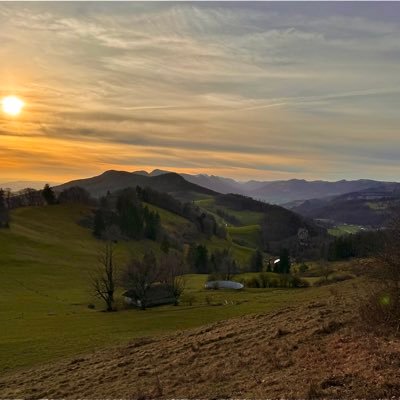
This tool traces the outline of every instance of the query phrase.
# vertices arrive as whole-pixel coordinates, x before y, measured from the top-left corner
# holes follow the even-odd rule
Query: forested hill
[[[174,173],[169,173],[153,176],[145,175],[138,173],[133,173],[122,171],[109,170],[100,175],[89,178],[71,181],[54,188],[57,192],[71,187],[78,186],[86,190],[94,197],[100,197],[107,194],[107,192],[113,192],[130,187],[135,188],[136,186],[147,187],[163,192],[174,194],[176,197],[189,200],[198,198],[216,195],[217,192],[187,181],[181,175]]]
[[[393,212],[399,209],[400,205],[400,184],[386,184],[376,188],[349,193],[331,198],[307,200],[308,201],[294,203],[290,208],[297,213],[310,218],[327,220],[336,223],[354,224],[364,226],[378,228],[385,226],[386,223],[392,219]]]
[[[210,199],[197,202],[208,211],[218,216],[227,223],[239,227],[246,227],[249,234],[251,229],[258,232],[260,244],[263,249],[272,253],[276,253],[282,248],[287,248],[291,250],[293,254],[301,250],[308,254],[309,257],[314,257],[314,253],[318,251],[318,247],[326,234],[326,230],[318,225],[310,219],[301,216],[292,211],[277,205],[273,205],[258,201],[248,197],[236,194],[219,194]],[[244,230],[231,228],[234,241],[236,236],[240,240],[249,240],[244,235]],[[237,234],[241,231],[241,235]]]
[[[232,194],[222,194],[187,181],[181,176],[175,173],[145,174],[141,171],[132,173],[117,171],[107,171],[101,175],[91,178],[73,181],[56,187],[56,191],[61,192],[66,189],[78,186],[88,191],[92,196],[100,198],[108,193],[114,194],[128,188],[139,188],[151,190],[146,192],[152,197],[146,200],[159,207],[163,208],[194,221],[201,217],[201,209],[221,226],[225,226],[231,230],[233,239],[238,244],[255,248],[259,247],[273,253],[279,252],[280,248],[285,247],[294,251],[298,251],[298,234],[304,232],[307,251],[317,246],[321,237],[325,235],[325,230],[317,226],[314,222],[278,205],[271,205],[242,195]],[[183,205],[195,201],[199,210],[192,215],[194,208]],[[175,199],[182,204],[178,206],[175,203]],[[232,229],[241,226],[242,230]],[[172,197],[164,197],[163,193]]]

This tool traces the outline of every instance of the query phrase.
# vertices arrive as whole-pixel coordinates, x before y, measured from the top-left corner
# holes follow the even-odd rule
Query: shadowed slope
[[[312,302],[278,311],[215,323],[204,327],[159,338],[133,341],[128,345],[90,354],[33,370],[4,377],[0,380],[0,397],[27,397],[33,399],[43,397],[84,398],[170,398],[174,397],[197,398],[235,397],[270,398],[288,397],[293,398],[321,397],[350,398],[366,396],[371,398],[392,396],[400,390],[397,378],[397,368],[390,360],[399,360],[400,344],[399,340],[383,341],[372,336],[357,334],[354,330],[354,303],[337,296],[328,296],[325,300]]]

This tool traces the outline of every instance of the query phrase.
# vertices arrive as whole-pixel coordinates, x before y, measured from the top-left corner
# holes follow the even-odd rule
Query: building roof
[[[168,286],[160,284],[155,284],[148,288],[146,295],[146,306],[152,306],[164,304],[171,304],[175,303],[175,299],[172,295],[170,290],[169,290]],[[133,290],[127,290],[123,295],[123,296],[131,299],[137,302],[142,300],[138,294]]]

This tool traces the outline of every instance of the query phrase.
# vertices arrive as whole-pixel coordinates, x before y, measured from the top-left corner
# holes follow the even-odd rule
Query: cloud
[[[400,25],[393,15],[400,14],[400,8],[393,3],[390,18],[378,12],[373,4],[325,5],[316,10],[308,5],[232,3],[4,3],[0,5],[0,59],[0,96],[13,92],[25,98],[27,106],[19,121],[0,116],[0,133],[2,140],[1,179],[28,178],[26,170],[40,180],[50,173],[55,181],[78,177],[110,167],[117,169],[143,167],[230,174],[237,177],[271,179],[275,177],[336,178],[366,177],[394,179],[399,170],[394,164],[394,154],[400,150],[398,104],[400,97],[400,77],[397,70],[400,59]],[[58,165],[55,169],[48,169],[48,163]]]

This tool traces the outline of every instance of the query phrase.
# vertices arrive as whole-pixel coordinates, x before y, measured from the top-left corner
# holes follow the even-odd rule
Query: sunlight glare
[[[3,112],[7,114],[12,116],[16,116],[20,114],[24,106],[24,102],[22,100],[15,96],[7,96],[2,99],[2,108]]]

